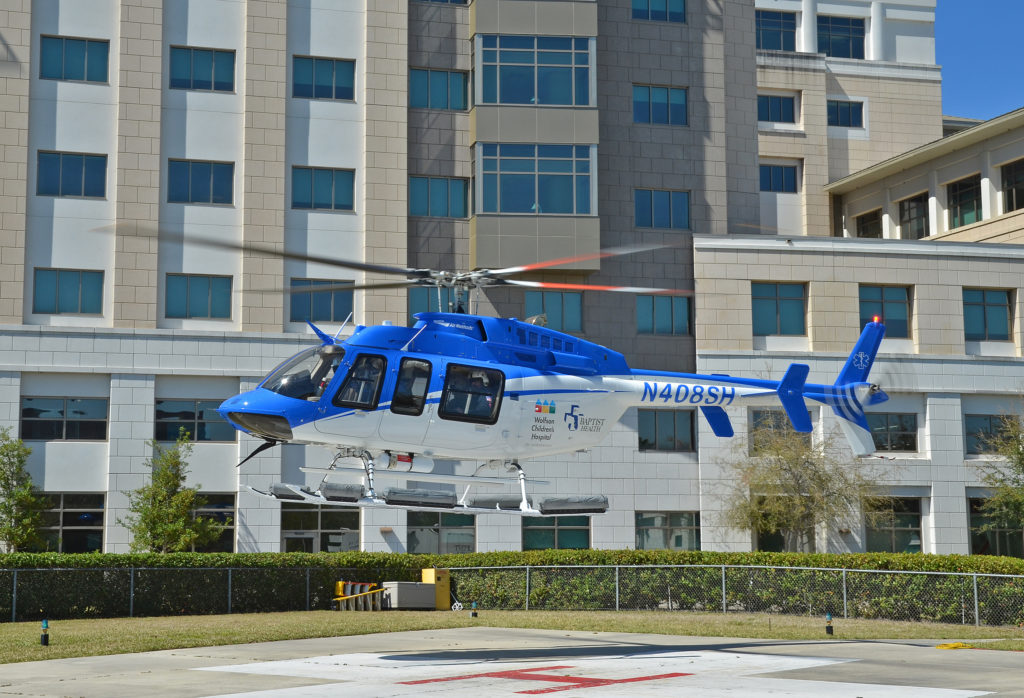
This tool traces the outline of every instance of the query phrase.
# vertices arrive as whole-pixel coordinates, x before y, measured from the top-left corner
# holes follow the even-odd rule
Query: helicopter
[[[529,320],[489,317],[463,312],[425,312],[416,314],[414,327],[390,325],[356,326],[344,340],[340,337],[348,322],[333,336],[309,322],[319,342],[280,363],[254,389],[225,400],[217,410],[230,424],[264,442],[238,465],[279,444],[309,444],[329,447],[335,454],[327,468],[302,467],[323,477],[317,489],[281,482],[253,492],[263,496],[325,505],[546,516],[601,513],[607,510],[606,496],[556,498],[535,503],[527,494],[528,479],[520,461],[589,449],[604,440],[629,407],[698,408],[717,437],[734,436],[726,406],[780,404],[796,432],[812,431],[807,401],[832,407],[855,455],[867,456],[875,450],[863,408],[887,401],[887,394],[867,379],[886,329],[876,318],[867,324],[833,384],[808,384],[809,366],[793,362],[780,380],[683,373],[631,368],[621,353]],[[332,260],[330,264],[373,273],[405,275],[405,280],[338,286],[349,290],[427,285],[455,289],[459,311],[469,291],[499,285],[654,294],[688,294],[692,291],[522,280],[514,276],[582,257],[493,270],[446,272]],[[388,477],[465,486],[460,496],[451,490],[382,488],[377,480]],[[515,479],[480,474],[488,468],[516,476],[520,492],[514,496],[475,496],[474,488],[504,487]],[[436,459],[483,462],[472,476],[434,473]],[[600,251],[602,257],[655,249],[649,246]],[[266,253],[306,260],[315,258],[267,249]],[[358,484],[339,484],[337,478],[358,477]]]

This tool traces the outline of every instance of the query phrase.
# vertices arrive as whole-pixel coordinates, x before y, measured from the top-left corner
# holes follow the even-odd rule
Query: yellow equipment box
[[[428,568],[422,569],[422,583],[434,584],[435,602],[435,610],[447,610],[451,608],[451,599],[450,574],[448,569]]]

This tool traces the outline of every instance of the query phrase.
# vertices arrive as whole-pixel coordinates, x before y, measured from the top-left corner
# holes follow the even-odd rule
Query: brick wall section
[[[118,327],[153,328],[157,325],[157,258],[161,163],[160,134],[162,71],[162,0],[124,0],[120,7],[120,68],[118,78],[118,142],[116,192],[116,228],[114,274],[114,325]]]
[[[27,186],[29,89],[30,82],[31,8],[30,0],[4,2],[4,9],[0,11],[0,31],[5,41],[0,48],[0,152],[4,156],[0,160],[0,323],[17,323],[22,321]]]
[[[364,260],[369,263],[404,266],[407,262],[408,117],[408,0],[367,0],[366,12],[365,106],[365,164],[363,194],[357,205],[364,205]],[[363,323],[370,325],[386,320],[405,325],[406,313],[406,291],[400,289],[375,291],[364,294]],[[365,278],[371,282],[377,279],[369,272]]]
[[[285,111],[288,81],[287,70],[287,4],[285,0],[250,0],[247,5],[247,27],[245,57],[245,136],[243,237],[245,242],[283,251],[285,192]],[[242,264],[242,329],[248,331],[280,331],[283,323],[283,294],[246,293],[249,288],[262,289],[282,287],[284,282],[283,258],[245,253]]]

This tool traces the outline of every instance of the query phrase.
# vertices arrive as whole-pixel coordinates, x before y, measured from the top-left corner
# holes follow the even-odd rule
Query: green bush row
[[[760,565],[767,566],[951,572],[1011,575],[1024,575],[1024,559],[988,556],[901,554],[872,553],[822,554],[751,552],[726,553],[705,551],[625,550],[543,550],[537,551],[431,555],[350,552],[340,553],[246,553],[92,554],[31,553],[0,554],[0,569],[49,568],[227,567],[280,568],[299,567],[344,568],[358,570],[384,570],[416,576],[421,568],[438,567],[494,567],[566,565]]]

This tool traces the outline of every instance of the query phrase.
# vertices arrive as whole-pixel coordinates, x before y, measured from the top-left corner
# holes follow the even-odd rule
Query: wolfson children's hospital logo
[[[564,421],[570,431],[591,432],[600,432],[605,422],[605,418],[595,418],[587,417],[579,411],[580,405],[573,404],[568,412],[564,413]]]

